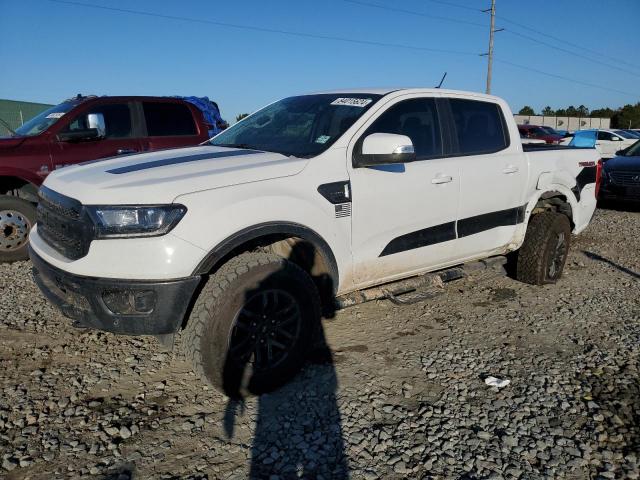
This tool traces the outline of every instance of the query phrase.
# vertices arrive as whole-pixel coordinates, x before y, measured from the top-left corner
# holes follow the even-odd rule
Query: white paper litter
[[[506,379],[501,379],[491,376],[489,376],[484,379],[486,385],[498,388],[502,388],[507,386],[510,384],[510,380]]]

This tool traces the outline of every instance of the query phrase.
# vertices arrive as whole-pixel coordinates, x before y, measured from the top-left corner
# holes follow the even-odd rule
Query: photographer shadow
[[[249,478],[253,480],[277,478],[282,480],[304,478],[349,479],[348,464],[342,434],[341,418],[336,397],[338,383],[332,354],[326,342],[321,320],[317,318],[312,326],[314,334],[312,348],[305,353],[306,360],[301,372],[290,381],[279,388],[259,396],[257,400],[257,414],[251,452]],[[240,386],[251,384],[252,365],[248,362],[243,365],[241,376],[225,383],[225,393],[229,396],[224,415],[224,429],[228,438],[233,438],[236,419],[244,412],[246,392]],[[292,246],[288,259],[308,272],[313,272],[314,253],[310,245],[300,242]],[[314,282],[324,294],[322,316],[329,319],[335,316],[333,297],[327,298],[326,292],[333,292],[329,274],[311,275]],[[273,285],[270,281],[276,272],[260,282],[258,286],[246,294],[247,301],[258,292]]]

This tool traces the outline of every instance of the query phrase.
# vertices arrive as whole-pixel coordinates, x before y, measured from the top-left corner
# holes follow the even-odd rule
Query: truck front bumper
[[[196,289],[202,277],[195,276],[173,280],[148,281],[110,279],[81,276],[68,273],[47,263],[30,248],[29,252],[33,267],[33,276],[36,283],[47,299],[57,306],[65,316],[73,320],[76,327],[91,328],[122,334],[137,335],[161,335],[175,333],[180,329]]]

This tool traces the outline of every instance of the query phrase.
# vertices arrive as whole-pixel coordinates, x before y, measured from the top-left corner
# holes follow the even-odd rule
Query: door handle
[[[449,183],[453,180],[452,176],[450,176],[439,174],[431,180],[432,185],[433,184],[440,184]]]
[[[133,153],[137,153],[137,150],[133,149],[118,149],[117,151],[117,155],[129,154]]]
[[[519,168],[516,166],[512,165],[508,165],[501,171],[505,174],[510,174],[515,173],[519,171]]]

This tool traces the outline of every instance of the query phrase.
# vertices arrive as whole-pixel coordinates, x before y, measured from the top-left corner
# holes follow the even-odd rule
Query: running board
[[[508,260],[503,256],[498,256],[427,274],[402,280],[395,282],[350,293],[336,297],[335,305],[337,310],[376,300],[386,299],[397,305],[410,305],[437,297],[443,293],[444,284],[462,278],[470,278],[478,281],[506,275],[505,265]]]

